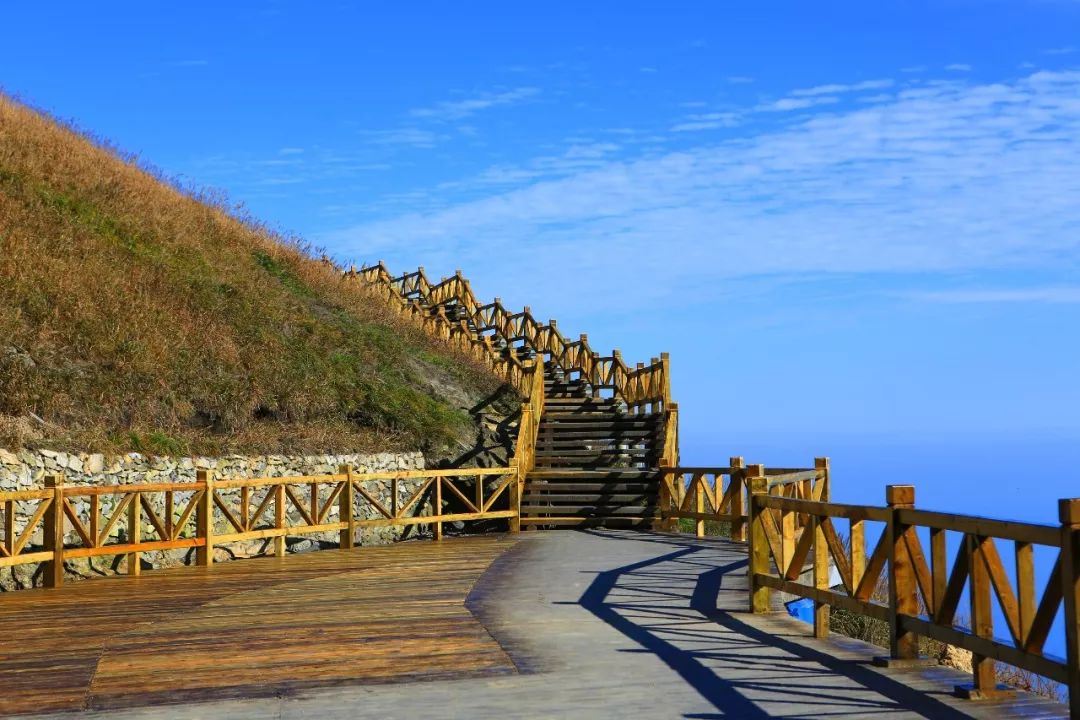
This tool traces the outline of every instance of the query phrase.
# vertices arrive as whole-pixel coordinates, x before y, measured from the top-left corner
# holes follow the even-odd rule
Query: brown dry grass
[[[0,438],[0,446],[17,442],[91,449],[173,452],[322,451],[345,448],[435,447],[467,434],[468,417],[432,386],[454,385],[454,396],[475,395],[495,387],[493,378],[410,327],[403,327],[385,307],[315,258],[303,243],[268,230],[212,194],[178,190],[155,173],[83,134],[0,95],[0,415],[10,419],[0,427],[27,427],[9,418],[37,418],[30,434],[10,432]]]

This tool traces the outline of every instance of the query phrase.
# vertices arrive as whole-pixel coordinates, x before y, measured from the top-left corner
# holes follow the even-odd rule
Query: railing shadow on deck
[[[654,654],[692,687],[700,696],[716,708],[717,713],[686,715],[692,718],[765,718],[774,717],[746,696],[745,690],[775,691],[781,688],[786,695],[798,694],[808,708],[796,714],[785,713],[785,717],[821,717],[840,711],[885,715],[903,710],[927,717],[960,720],[972,717],[933,697],[875,671],[863,663],[842,659],[755,627],[739,617],[741,613],[719,609],[718,598],[723,592],[736,592],[742,599],[747,593],[743,580],[749,561],[740,560],[719,566],[695,557],[707,548],[694,538],[645,533],[623,536],[609,532],[583,531],[612,541],[653,542],[672,547],[672,551],[640,562],[599,572],[579,600],[579,605],[638,645],[639,651]],[[817,691],[777,686],[777,672],[790,671],[792,661],[818,664],[822,669],[816,674],[839,675],[884,698],[880,700],[849,697],[841,699],[824,687]],[[708,660],[736,662],[745,667],[752,664],[762,670],[761,679],[739,680],[724,678],[706,664]],[[708,620],[736,635],[677,627],[682,624],[695,624]],[[788,654],[789,658],[772,658],[751,654],[756,646],[776,649]],[[622,601],[612,596],[617,591],[645,599]]]

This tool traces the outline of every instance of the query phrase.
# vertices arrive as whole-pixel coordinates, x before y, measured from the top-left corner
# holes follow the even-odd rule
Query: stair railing
[[[529,377],[529,398],[522,404],[515,454],[510,464],[516,476],[510,496],[511,508],[516,513],[510,520],[510,531],[515,532],[520,531],[520,507],[526,476],[535,468],[536,450],[540,420],[543,414],[545,398],[544,375],[544,366],[538,357],[533,363]]]
[[[422,321],[421,315],[432,315],[434,308],[452,304],[461,308],[466,316],[460,328],[446,329],[454,322],[435,311],[433,323],[422,323],[437,336],[449,340],[468,353],[487,354],[484,363],[524,394],[528,392],[524,369],[515,351],[522,350],[548,360],[569,374],[574,374],[597,390],[609,389],[626,403],[632,412],[662,412],[671,401],[670,388],[669,356],[665,353],[648,364],[639,363],[633,370],[626,364],[618,350],[603,358],[591,348],[584,333],[577,341],[567,341],[553,320],[544,325],[535,320],[528,306],[521,313],[512,313],[505,309],[498,298],[491,304],[481,304],[460,271],[436,284],[429,281],[422,267],[415,272],[393,277],[381,261],[377,265],[348,271],[346,275],[382,288],[382,294],[389,300],[405,304],[404,313]],[[482,341],[483,336],[505,343],[508,352]],[[470,321],[474,330],[467,329]]]

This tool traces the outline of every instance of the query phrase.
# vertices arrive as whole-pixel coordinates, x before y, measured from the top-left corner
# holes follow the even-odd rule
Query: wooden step
[[[560,479],[591,481],[617,480],[643,482],[648,481],[658,482],[660,477],[659,471],[655,469],[637,469],[609,468],[572,471],[551,469],[536,469],[527,474],[527,479],[535,479],[549,481]]]
[[[535,527],[542,526],[565,527],[651,527],[656,522],[657,518],[651,516],[633,517],[554,517],[521,518],[521,525]]]
[[[551,483],[540,481],[532,481],[526,483],[525,493],[542,492],[591,493],[595,494],[607,492],[615,494],[636,494],[640,495],[654,493],[658,491],[657,485],[653,483],[581,483],[577,482]]]
[[[546,503],[601,504],[613,504],[633,506],[649,506],[654,504],[657,500],[656,493],[624,494],[580,493],[576,494],[568,493],[547,494],[529,491],[524,494],[522,500],[522,507],[542,505]],[[605,501],[600,503],[600,497]]]
[[[520,508],[523,516],[535,517],[539,512],[562,516],[595,517],[616,517],[621,516],[642,517],[651,515],[656,506],[643,504],[637,505],[611,505],[590,503],[581,505],[560,504],[556,506],[531,504],[527,505],[523,503]]]
[[[575,427],[569,430],[558,429],[549,434],[556,442],[595,439],[616,442],[626,439],[632,442],[646,441],[656,436],[656,430],[644,429],[635,429],[623,430],[613,435],[598,435],[595,431],[581,430]],[[541,440],[545,439],[541,436]]]
[[[610,430],[656,429],[657,421],[653,420],[639,420],[624,416],[616,418],[605,418],[594,415],[577,415],[573,414],[557,415],[549,415],[545,414],[541,418],[539,425],[541,429],[548,427],[563,429],[571,429],[576,431],[601,429]]]

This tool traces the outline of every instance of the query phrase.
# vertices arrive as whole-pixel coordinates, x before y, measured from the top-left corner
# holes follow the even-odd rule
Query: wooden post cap
[[[815,469],[825,469],[829,468],[830,462],[829,457],[816,457],[815,460]]]
[[[644,368],[644,363],[642,362],[637,362],[636,365],[636,369],[640,370]]]
[[[890,485],[886,487],[886,502],[890,505],[913,505],[915,501],[915,490],[913,485]]]
[[[735,468],[743,468],[745,465],[744,457],[740,456],[731,456],[729,459],[729,466]]]
[[[746,467],[747,472],[749,476],[756,477],[765,477],[765,466],[762,464],[751,464]]]
[[[418,271],[419,273],[423,273],[424,271],[424,266],[420,265],[419,267],[418,265]]]
[[[497,295],[494,299],[494,304],[501,304],[501,298],[498,296]]]
[[[581,343],[582,342],[587,342],[588,337],[587,334],[583,333],[579,335]]]
[[[1080,498],[1075,498],[1071,499],[1059,499],[1059,516],[1061,524],[1071,526],[1075,526],[1080,525]]]
[[[662,352],[660,355],[661,359],[666,360],[670,359],[670,354],[667,352]]]
[[[549,326],[553,328],[557,326],[557,321],[554,319],[550,319],[549,322]]]
[[[531,310],[530,306],[524,306],[524,308],[523,312],[526,314],[531,314]]]
[[[462,272],[460,269],[456,269],[455,272],[455,276],[457,277],[461,277],[463,273]]]

